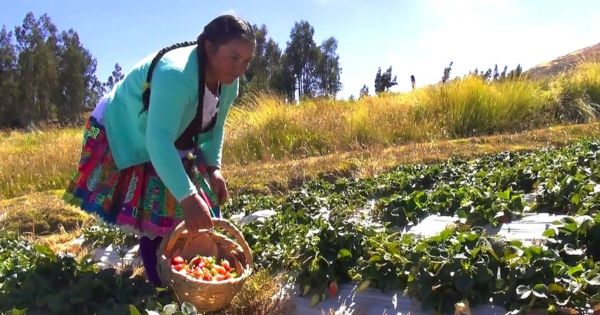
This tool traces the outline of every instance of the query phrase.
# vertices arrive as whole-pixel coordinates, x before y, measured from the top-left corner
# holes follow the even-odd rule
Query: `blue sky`
[[[195,38],[205,24],[222,13],[235,13],[258,25],[265,24],[271,37],[284,49],[294,22],[306,19],[314,28],[317,45],[330,36],[337,38],[342,71],[341,79],[344,87],[339,96],[345,98],[352,94],[357,95],[363,84],[367,84],[372,93],[374,77],[379,66],[385,71],[391,64],[400,84],[392,90],[402,91],[410,89],[410,75],[415,74],[418,86],[439,81],[444,68],[450,61],[454,62],[453,75],[462,75],[475,68],[486,69],[497,63],[501,69],[506,64],[512,70],[519,62],[525,69],[578,49],[600,42],[600,1],[596,0],[400,0],[316,0],[294,1],[260,0],[248,1],[236,0],[202,1],[198,0],[144,1],[122,0],[89,1],[73,0],[6,0],[0,12],[0,23],[11,29],[20,24],[29,10],[37,17],[47,12],[61,31],[72,28],[79,33],[82,43],[98,60],[97,74],[102,81],[106,79],[117,61],[126,71],[141,58],[171,43]]]

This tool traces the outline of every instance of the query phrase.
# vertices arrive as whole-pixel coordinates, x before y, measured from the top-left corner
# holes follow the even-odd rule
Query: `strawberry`
[[[337,295],[338,291],[338,287],[336,282],[335,281],[331,281],[333,282],[330,282],[328,290],[328,294],[330,298],[334,298]]]
[[[172,268],[176,270],[177,271],[182,271],[180,270],[184,269],[184,265],[182,264],[176,264],[172,265]]]
[[[221,266],[225,268],[226,271],[231,271],[231,267],[229,261],[224,259],[221,264]]]
[[[217,265],[216,266],[215,264],[214,269],[217,273],[221,275],[225,275],[227,272],[227,271],[224,267]]]
[[[183,264],[184,263],[184,259],[180,256],[177,256],[173,257],[171,261],[171,265]]]

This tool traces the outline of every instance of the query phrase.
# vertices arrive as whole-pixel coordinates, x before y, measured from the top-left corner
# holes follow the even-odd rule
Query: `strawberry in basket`
[[[187,262],[180,256],[176,256],[171,259],[171,266],[172,270],[182,273],[186,276],[207,281],[223,281],[229,279],[238,277],[236,270],[232,268],[228,260],[224,259],[219,263],[215,257],[201,256],[199,255]]]
[[[228,221],[220,218],[213,218],[215,228],[211,230],[201,231],[190,233],[182,221],[161,244],[158,267],[162,282],[173,288],[180,302],[187,302],[195,306],[199,312],[209,312],[222,309],[227,306],[241,289],[246,279],[251,275],[253,268],[253,258],[251,249],[240,231]],[[232,235],[234,239],[227,237]]]

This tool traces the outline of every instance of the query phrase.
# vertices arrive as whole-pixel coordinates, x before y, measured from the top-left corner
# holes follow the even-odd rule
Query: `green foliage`
[[[29,243],[20,237],[2,232],[0,238],[0,312],[4,313],[13,310],[26,310],[26,314],[71,313],[94,314],[129,314],[132,308],[141,309],[157,310],[174,299],[173,292],[153,288],[142,276],[133,276],[131,269],[119,272],[113,269],[98,270],[94,263],[87,258],[78,261],[67,255],[57,255],[46,247]]]
[[[541,193],[533,204],[525,204],[523,194],[543,190],[554,180],[565,181],[571,176],[573,163],[586,171],[581,181],[597,180],[594,169],[599,165],[600,145],[597,140],[586,140],[565,148],[526,153],[502,153],[470,161],[452,160],[440,165],[404,166],[375,178],[360,180],[341,179],[332,183],[321,181],[311,182],[299,190],[282,197],[259,197],[245,196],[242,203],[245,214],[269,207],[278,213],[267,220],[252,223],[243,227],[244,235],[253,248],[257,265],[274,270],[283,270],[294,276],[304,295],[310,296],[317,302],[322,299],[329,282],[357,281],[361,288],[372,286],[385,291],[398,290],[421,301],[424,308],[439,311],[452,311],[455,303],[467,299],[471,305],[492,302],[515,313],[547,308],[552,314],[565,307],[582,313],[588,308],[588,301],[597,299],[600,289],[598,254],[600,238],[600,213],[597,208],[600,189],[588,190],[585,185],[574,185],[570,189],[557,191],[560,196]],[[546,232],[551,242],[548,248],[535,245],[527,246],[517,241],[509,241],[486,235],[483,228],[508,222],[542,206],[546,212],[571,213],[574,206],[580,214],[596,216],[568,219]],[[458,215],[462,222],[433,237],[422,239],[400,232],[410,224],[415,224],[430,214]],[[369,205],[376,202],[372,212]]]
[[[535,82],[526,80],[506,81],[490,84],[476,76],[468,76],[468,77],[451,81],[447,83],[428,87],[416,94],[419,108],[421,115],[442,125],[444,130],[453,137],[460,137],[493,133],[501,131],[527,129],[546,121],[544,110],[550,108],[551,104]]]
[[[49,16],[45,14],[36,19],[30,11],[25,17],[21,26],[15,27],[14,32],[9,32],[3,27],[0,37],[0,72],[2,76],[0,83],[0,110],[1,116],[0,127],[23,128],[39,122],[58,121],[63,122],[80,123],[82,113],[98,98],[99,90],[94,88],[99,84],[95,74],[96,61],[79,41],[78,34],[72,30],[60,32]],[[13,34],[17,42],[11,39]]]
[[[391,66],[383,73],[381,73],[381,68],[378,68],[378,70],[375,77],[374,84],[375,91],[377,94],[382,93],[389,90],[391,87],[397,85],[397,78],[395,75],[392,79],[392,66]]]
[[[126,233],[116,227],[104,224],[87,227],[83,232],[84,244],[93,248],[103,248],[111,245],[129,248],[138,243],[138,239],[136,235]]]

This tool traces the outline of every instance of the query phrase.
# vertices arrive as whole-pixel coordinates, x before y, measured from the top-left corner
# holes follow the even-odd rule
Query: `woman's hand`
[[[197,194],[193,194],[179,202],[182,208],[184,223],[186,227],[189,232],[196,232],[201,229],[212,229],[214,225],[208,206],[204,200]]]
[[[210,174],[209,178],[211,187],[216,195],[218,200],[219,204],[220,205],[224,204],[228,198],[228,192],[225,179],[219,169],[214,169],[209,172]]]

